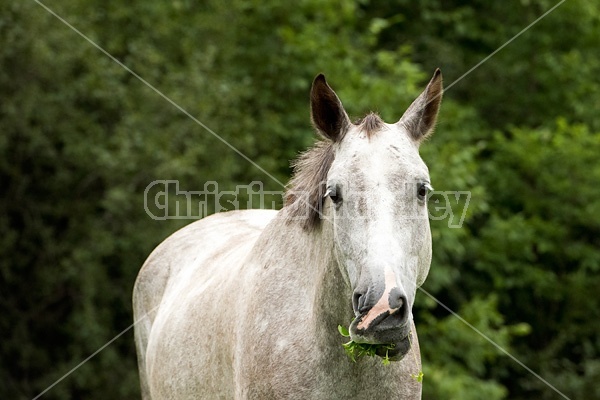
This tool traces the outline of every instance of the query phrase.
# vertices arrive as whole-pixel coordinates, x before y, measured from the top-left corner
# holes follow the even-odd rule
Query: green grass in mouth
[[[382,349],[385,350],[385,357],[382,357],[382,361],[383,365],[389,365],[391,361],[390,361],[388,353],[395,347],[395,344],[376,344],[358,343],[352,340],[342,344],[346,353],[353,362],[356,362],[360,357],[369,356],[373,357],[377,355],[378,350]],[[350,338],[349,328],[347,328],[341,325],[338,325],[338,332],[344,337]],[[421,369],[417,374],[411,374],[412,378],[421,383],[424,375]],[[415,363],[417,363],[416,356],[415,354]],[[410,334],[409,339],[410,341]]]

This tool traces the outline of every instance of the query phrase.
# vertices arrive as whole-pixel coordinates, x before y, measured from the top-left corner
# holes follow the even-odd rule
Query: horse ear
[[[313,124],[320,134],[335,142],[341,140],[348,127],[351,123],[348,116],[336,94],[327,83],[324,74],[320,74],[315,77],[312,85],[310,97],[311,99],[311,119]]]
[[[398,123],[405,127],[413,139],[420,143],[425,139],[431,135],[434,129],[442,98],[443,91],[442,76],[440,69],[438,68],[424,91],[420,94],[405,112]]]

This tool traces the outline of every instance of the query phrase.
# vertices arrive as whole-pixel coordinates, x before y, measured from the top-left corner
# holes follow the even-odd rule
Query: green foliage
[[[354,363],[363,356],[368,356],[373,357],[378,356],[378,351],[385,351],[385,357],[382,357],[382,361],[383,365],[389,365],[390,361],[388,354],[389,350],[391,350],[396,346],[393,344],[376,344],[360,343],[350,340],[349,342],[342,344],[346,353]],[[338,325],[338,331],[343,336],[349,338],[350,334],[348,328]]]
[[[419,340],[422,345],[421,350],[424,359],[423,368],[428,377],[427,385],[423,386],[424,398],[476,399],[485,394],[485,398],[500,399],[507,397],[507,390],[500,383],[490,379],[479,379],[475,377],[485,377],[488,366],[497,364],[503,353],[490,343],[490,340],[501,348],[510,351],[511,338],[529,333],[529,325],[523,323],[511,326],[506,325],[503,317],[498,311],[498,300],[496,295],[491,295],[486,298],[472,298],[456,311],[462,318],[474,326],[475,330],[453,315],[436,319],[432,314],[425,314],[423,324],[419,326]]]
[[[598,3],[585,0],[567,1],[474,71],[452,88],[452,97],[466,104],[477,104],[480,118],[501,129],[508,125],[524,125],[537,127],[548,122],[548,116],[568,116],[571,121],[584,122],[597,131],[600,127],[596,112],[600,96],[594,78],[600,71],[600,60],[594,55],[600,31]],[[440,66],[448,83],[454,81],[559,2],[548,0],[529,0],[506,2],[446,0],[425,0],[417,2],[406,0],[396,0],[380,4],[373,2],[366,7],[367,14],[392,21],[379,35],[379,46],[391,48],[410,42],[415,50],[413,60],[423,65]]]
[[[600,143],[600,134],[590,132],[585,125],[570,125],[560,117],[556,123],[541,129],[513,128],[503,134],[498,133],[486,151],[490,153],[489,167],[481,171],[481,177],[489,191],[496,193],[490,204],[490,211],[475,228],[477,239],[470,244],[473,259],[469,262],[479,273],[476,285],[483,289],[507,294],[499,299],[500,309],[508,319],[526,321],[532,328],[532,334],[516,340],[513,345],[517,353],[525,356],[524,362],[531,368],[558,381],[570,383],[560,388],[573,397],[586,397],[595,391],[585,383],[597,378],[597,371],[592,366],[600,351],[596,328],[590,322],[600,317],[595,292],[600,282],[600,257],[597,251],[597,240],[600,224],[596,216],[600,207],[597,184],[600,180],[600,169],[596,161]],[[539,398],[551,398],[544,385],[521,371],[518,386],[529,389]]]
[[[223,190],[261,180],[266,190],[282,190],[281,185],[250,165],[221,142],[33,2],[1,2],[0,7],[0,183],[0,304],[1,398],[32,398],[131,324],[131,290],[139,267],[152,248],[186,221],[154,221],[144,213],[143,190],[155,179],[177,179],[182,190],[201,190],[207,181],[217,181]],[[434,248],[432,270],[423,288],[571,398],[599,398],[600,363],[599,304],[600,170],[596,155],[600,153],[600,91],[597,40],[600,35],[600,6],[596,1],[570,0],[446,92],[436,136],[421,148],[437,191],[467,190],[472,193],[460,228],[451,228],[464,204],[450,201],[453,219],[431,220]],[[52,2],[52,9],[279,180],[285,183],[290,173],[288,161],[314,141],[307,108],[311,78],[323,71],[354,117],[373,109],[389,122],[397,120],[437,66],[442,68],[447,86],[556,3],[548,0],[511,2],[455,1],[340,2],[305,0],[290,5],[276,1],[130,2],[78,0]],[[414,311],[423,356],[424,398],[550,399],[557,394],[429,297],[419,293]],[[139,394],[133,336],[130,331],[52,389],[43,398],[136,398]]]

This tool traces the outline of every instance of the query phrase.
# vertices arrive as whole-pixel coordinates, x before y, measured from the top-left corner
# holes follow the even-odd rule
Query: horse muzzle
[[[391,359],[401,359],[410,349],[410,335],[411,325],[409,319],[410,310],[408,302],[403,290],[399,287],[386,284],[383,292],[376,290],[372,287],[367,291],[355,290],[353,298],[353,308],[357,316],[350,326],[350,332],[352,340],[359,343],[380,344],[395,344],[394,350],[389,350],[380,356],[387,356]]]
[[[391,316],[381,316],[381,320],[378,324],[372,325],[367,329],[360,329],[356,327],[360,324],[360,318],[356,318],[351,324],[349,329],[351,338],[354,342],[361,343],[389,345],[390,344],[395,345],[391,350],[383,347],[377,350],[377,356],[385,357],[393,361],[399,361],[408,353],[411,347],[411,324],[407,323],[398,327]]]

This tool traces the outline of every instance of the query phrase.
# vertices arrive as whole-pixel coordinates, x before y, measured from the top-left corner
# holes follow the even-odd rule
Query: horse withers
[[[443,91],[441,73],[437,70],[428,85],[394,125],[385,123],[374,113],[352,123],[337,96],[321,74],[315,78],[311,91],[311,119],[322,139],[298,158],[286,197],[286,204],[280,211],[262,210],[233,211],[213,215],[188,225],[165,240],[148,257],[137,278],[133,295],[135,334],[143,399],[420,399],[422,383],[412,377],[422,368],[412,310],[417,288],[427,276],[431,260],[431,237],[425,198],[431,187],[428,169],[418,154],[419,146],[434,129]],[[337,326],[348,326],[353,342],[388,345],[376,354],[392,361],[386,366],[379,357],[364,357],[352,362],[341,345],[348,340],[340,335]]]

